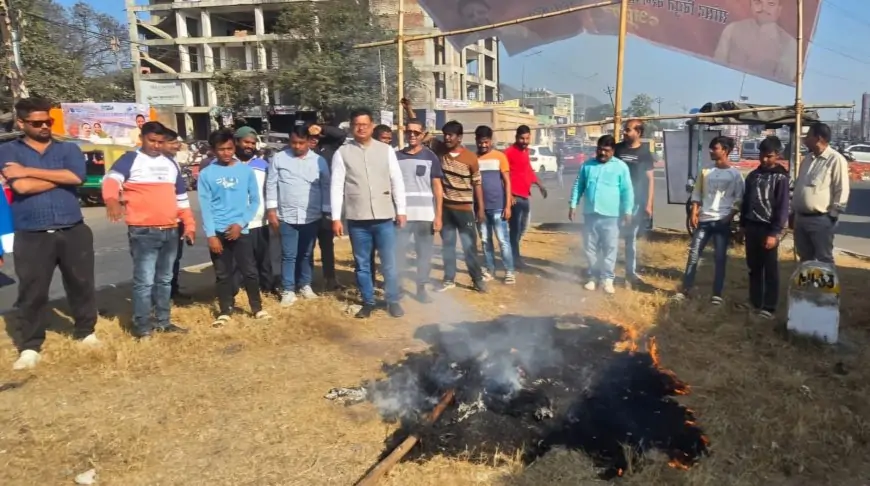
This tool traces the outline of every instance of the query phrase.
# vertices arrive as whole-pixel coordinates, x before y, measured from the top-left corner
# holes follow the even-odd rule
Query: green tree
[[[635,117],[642,117],[654,115],[655,111],[653,108],[654,101],[652,97],[646,94],[639,94],[630,101],[629,106],[625,111],[626,116]]]
[[[354,0],[335,0],[330,2],[295,2],[287,5],[278,20],[276,30],[283,38],[274,44],[278,54],[278,68],[258,74],[255,82],[248,73],[231,72],[222,73],[214,80],[223,104],[236,110],[259,103],[261,86],[279,90],[291,104],[317,111],[326,119],[344,118],[350,108],[360,106],[372,109],[392,109],[397,104],[396,93],[397,51],[393,46],[377,49],[353,49],[354,44],[387,39],[395,35],[390,32],[390,18],[376,18],[369,9],[368,3]],[[405,62],[405,89],[409,91],[419,77],[407,56]]]

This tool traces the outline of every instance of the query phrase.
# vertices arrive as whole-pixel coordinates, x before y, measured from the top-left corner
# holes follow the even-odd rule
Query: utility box
[[[840,282],[834,265],[817,261],[802,262],[792,275],[788,288],[788,316],[787,329],[799,334],[813,337],[832,344],[838,342],[840,287]]]

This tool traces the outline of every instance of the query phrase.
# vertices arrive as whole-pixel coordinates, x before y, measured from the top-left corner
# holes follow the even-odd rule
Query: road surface
[[[84,212],[86,223],[94,230],[96,262],[96,285],[100,287],[126,282],[131,279],[132,270],[125,225],[108,223],[103,208],[85,208]],[[847,250],[870,255],[870,182],[853,182],[848,213],[841,218],[835,245]],[[547,177],[544,182],[550,190],[550,196],[544,201],[535,190],[532,202],[532,224],[567,222],[567,213],[570,185],[574,179],[574,174],[565,174],[565,188],[559,189],[554,177]],[[685,228],[683,205],[667,205],[664,169],[656,169],[656,194],[654,222],[656,226],[680,230]],[[185,247],[182,265],[187,266],[209,262],[208,254],[201,228],[198,228],[197,242],[194,247]],[[0,289],[0,312],[12,309],[17,293],[17,286],[11,285]],[[64,293],[59,273],[56,271],[50,293],[50,299],[63,297]],[[2,271],[14,278],[14,264],[10,255]],[[195,197],[191,199],[196,211],[197,202]]]

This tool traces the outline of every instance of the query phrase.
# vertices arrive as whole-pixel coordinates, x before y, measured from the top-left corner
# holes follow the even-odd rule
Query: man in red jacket
[[[531,164],[528,147],[531,140],[531,129],[526,125],[521,125],[516,129],[515,143],[503,151],[509,163],[511,189],[513,197],[513,204],[509,221],[510,235],[510,240],[515,267],[519,270],[525,266],[520,254],[520,242],[529,225],[530,217],[530,201],[532,185],[536,185],[545,199],[547,195],[547,190],[539,181]]]

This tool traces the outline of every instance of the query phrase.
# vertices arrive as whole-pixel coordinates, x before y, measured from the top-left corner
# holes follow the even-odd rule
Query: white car
[[[539,173],[550,172],[557,172],[557,159],[555,154],[548,146],[542,145],[533,145],[528,147],[530,160],[532,168]]]
[[[851,153],[852,156],[856,162],[870,163],[870,145],[862,144],[857,144],[846,147],[845,152]]]

